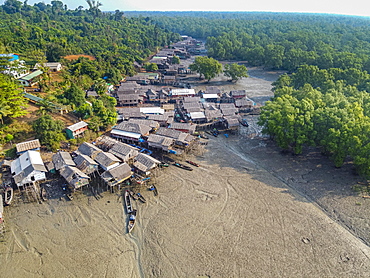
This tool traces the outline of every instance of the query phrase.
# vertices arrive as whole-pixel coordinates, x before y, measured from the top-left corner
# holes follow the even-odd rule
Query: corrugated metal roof
[[[41,75],[42,74],[44,73],[40,70],[37,70],[33,72],[18,79],[18,80],[22,80],[29,81],[34,78]]]
[[[75,131],[87,126],[89,125],[86,123],[87,122],[81,121],[79,122],[67,127],[67,129],[72,130],[70,131]]]
[[[111,134],[121,136],[133,138],[138,139],[142,136],[141,135],[137,133],[134,133],[121,130],[113,129],[112,128]]]

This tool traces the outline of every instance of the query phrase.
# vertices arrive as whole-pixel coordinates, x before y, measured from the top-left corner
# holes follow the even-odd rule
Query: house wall
[[[27,183],[33,183],[38,181],[45,180],[46,178],[45,172],[37,171],[36,170],[32,172],[25,178],[24,178],[19,186],[21,186]],[[31,178],[34,177],[34,179]]]
[[[89,182],[89,180],[85,178],[81,178],[83,179],[76,179],[72,180],[71,185],[76,189],[88,184]]]
[[[112,169],[118,166],[119,166],[119,162],[115,162],[117,163],[112,164],[107,167],[101,166],[105,171]]]
[[[76,136],[80,135],[82,133],[88,129],[87,125],[86,127],[81,128],[73,132],[73,135]]]

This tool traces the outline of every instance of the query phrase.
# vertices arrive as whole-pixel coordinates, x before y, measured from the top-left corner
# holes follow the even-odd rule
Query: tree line
[[[239,60],[247,61],[252,66],[262,66],[266,68],[279,69],[294,72],[301,64],[315,65],[321,68],[354,68],[370,71],[370,31],[368,18],[334,15],[301,14],[287,13],[231,12],[168,12],[164,13],[158,12],[128,12],[128,15],[152,16],[153,20],[160,26],[181,34],[186,34],[201,39],[205,39],[209,56],[219,60]]]
[[[283,74],[274,84],[274,97],[262,107],[259,124],[263,126],[263,132],[271,136],[282,149],[288,150],[296,154],[302,153],[303,149],[308,146],[319,147],[323,153],[332,159],[336,167],[340,167],[347,159],[351,159],[358,172],[366,177],[370,177],[370,96],[368,92],[368,87],[370,83],[370,76],[367,72],[354,69],[343,70],[339,69],[320,69],[316,66],[303,65],[292,75]]]

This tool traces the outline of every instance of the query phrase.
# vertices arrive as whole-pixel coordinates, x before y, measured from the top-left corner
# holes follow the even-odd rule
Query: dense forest
[[[148,18],[128,18],[119,10],[109,13],[105,13],[100,10],[100,1],[86,0],[86,10],[82,6],[74,10],[70,10],[62,1],[51,1],[50,5],[42,2],[32,5],[15,0],[7,0],[0,7],[0,54],[17,53],[28,69],[32,69],[36,63],[41,65],[46,62],[62,62],[64,69],[57,81],[51,79],[47,68],[40,68],[44,73],[39,84],[42,90],[42,96],[45,100],[41,105],[39,112],[41,120],[34,123],[31,130],[26,130],[27,124],[21,124],[14,119],[27,113],[26,107],[27,103],[22,96],[22,91],[16,89],[18,85],[11,77],[0,74],[0,144],[17,139],[33,131],[43,144],[50,149],[58,149],[62,137],[56,135],[60,133],[60,124],[46,114],[54,112],[51,104],[62,105],[73,111],[76,116],[89,122],[89,127],[94,131],[103,130],[116,123],[117,114],[115,108],[116,100],[105,93],[109,84],[115,85],[125,76],[135,74],[134,62],[141,63],[160,48],[180,39],[178,34],[162,29]],[[89,89],[94,90],[101,96],[97,99],[86,99],[84,91]],[[76,60],[64,60],[65,55],[90,55],[93,59],[81,57]],[[7,66],[8,61],[6,57],[0,57],[0,67]]]
[[[206,40],[207,44],[208,55],[218,60],[240,60],[247,61],[252,66],[264,66],[265,68],[282,69],[292,72],[303,64],[315,65],[327,69],[332,67],[345,68],[354,68],[370,71],[370,37],[369,18],[333,15],[285,13],[231,12],[218,13],[212,12],[128,12],[127,15],[136,16],[151,16],[158,25],[172,31]]]
[[[263,127],[263,132],[271,136],[281,148],[296,154],[302,153],[305,147],[312,146],[319,148],[334,161],[335,166],[340,167],[347,161],[352,161],[359,174],[370,177],[370,58],[370,18],[327,15],[269,13],[206,13],[174,12],[176,13],[145,13],[140,16],[152,16],[158,25],[170,30],[206,39],[208,55],[219,60],[246,60],[250,66],[262,66],[269,69],[284,69],[288,73],[283,75],[274,83],[274,97],[263,106],[259,122]]]

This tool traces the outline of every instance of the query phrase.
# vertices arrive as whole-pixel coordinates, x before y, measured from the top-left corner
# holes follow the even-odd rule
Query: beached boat
[[[129,219],[127,229],[128,227],[128,233],[130,233],[133,229],[135,225],[136,219],[136,214],[137,210],[133,210],[129,215]]]
[[[152,178],[150,177],[146,177],[148,178],[144,178],[140,180],[137,180],[137,183],[140,184],[141,184],[149,180],[150,179]]]
[[[155,185],[151,185],[149,188],[150,191],[153,191],[155,196],[159,195],[158,194],[158,193],[157,189]]]
[[[194,166],[199,167],[200,167],[200,165],[192,161],[187,160],[186,162]]]
[[[136,194],[139,200],[144,203],[146,202],[146,200],[141,193],[138,193]]]
[[[0,224],[3,223],[3,196],[4,195],[0,194]]]
[[[209,139],[209,137],[204,134],[200,134],[199,136],[204,139]]]
[[[128,190],[131,197],[135,200],[139,199],[138,198],[136,194],[131,190]]]
[[[129,190],[126,190],[125,193],[124,197],[126,209],[127,213],[129,214],[133,212],[133,208],[131,202],[131,198]]]
[[[45,202],[46,200],[47,202],[47,193],[45,187],[41,187],[40,192],[40,196],[41,200]]]
[[[190,167],[180,163],[176,162],[173,164],[173,165],[180,168],[190,171],[194,170]]]
[[[13,197],[13,188],[10,186],[8,186],[4,188],[4,200],[3,200],[5,204],[6,205],[10,205],[12,201]]]

